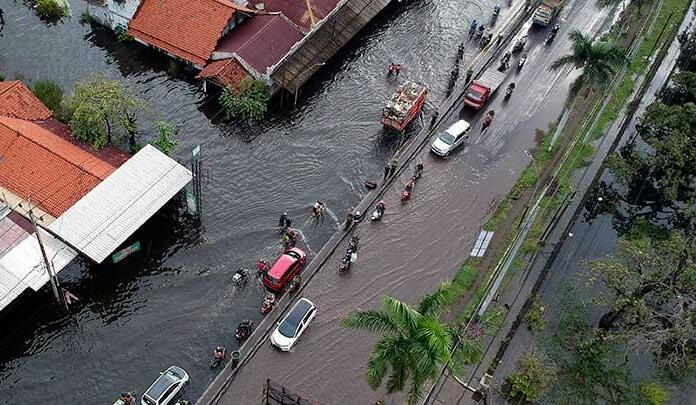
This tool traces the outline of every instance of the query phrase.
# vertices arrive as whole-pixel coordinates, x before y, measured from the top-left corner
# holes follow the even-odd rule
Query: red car
[[[307,254],[302,250],[296,247],[285,251],[282,255],[273,265],[269,271],[267,271],[263,278],[263,283],[267,289],[273,292],[279,292],[283,290],[284,286],[296,276],[302,269],[306,262]]]

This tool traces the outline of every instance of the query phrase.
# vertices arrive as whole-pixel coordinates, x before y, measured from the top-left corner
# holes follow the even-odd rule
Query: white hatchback
[[[281,321],[271,335],[270,338],[271,343],[282,351],[289,351],[293,346],[315,316],[316,314],[316,307],[312,302],[305,298],[301,298]]]
[[[444,131],[433,142],[431,146],[431,151],[435,154],[442,157],[446,157],[455,149],[468,141],[469,137],[470,124],[464,120],[459,120]]]
[[[189,376],[186,371],[179,367],[175,366],[171,366],[161,374],[142,396],[141,401],[141,405],[165,405],[170,404],[188,382]]]

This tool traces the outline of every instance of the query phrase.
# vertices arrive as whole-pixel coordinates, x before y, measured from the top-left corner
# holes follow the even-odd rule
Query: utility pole
[[[63,306],[66,310],[68,309],[67,304],[63,299],[59,291],[58,283],[55,276],[51,263],[48,259],[33,213],[32,209],[28,209],[28,214],[30,218],[41,252],[54,296],[59,305]]]

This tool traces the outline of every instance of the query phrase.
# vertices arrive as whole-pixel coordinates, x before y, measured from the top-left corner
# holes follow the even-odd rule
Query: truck
[[[393,129],[401,133],[415,118],[421,110],[426,100],[429,88],[425,85],[411,81],[408,81],[398,87],[396,91],[386,100],[382,113],[381,122],[384,127]]]
[[[465,105],[467,105],[479,111],[491,97],[506,78],[506,74],[497,70],[495,67],[489,67],[481,76],[481,77],[473,81],[467,89],[464,100]]]
[[[532,21],[536,24],[545,27],[549,26],[551,22],[559,12],[562,6],[563,0],[543,0],[536,9],[533,15]]]

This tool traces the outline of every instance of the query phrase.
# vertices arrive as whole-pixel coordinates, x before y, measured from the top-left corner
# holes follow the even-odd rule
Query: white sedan
[[[181,390],[189,381],[189,376],[186,371],[179,367],[171,365],[168,369],[161,373],[157,380],[152,384],[142,396],[141,401],[141,405],[165,405],[170,404]]]
[[[315,316],[316,314],[316,307],[312,302],[305,298],[301,298],[280,322],[270,337],[271,343],[282,351],[289,351],[293,346]]]

